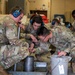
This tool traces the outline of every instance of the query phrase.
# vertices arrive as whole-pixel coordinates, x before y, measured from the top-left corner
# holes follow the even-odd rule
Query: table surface
[[[46,75],[46,72],[9,72],[10,74],[15,75]]]
[[[47,72],[18,72],[20,71],[16,72],[17,71],[14,72],[13,71],[9,72],[10,74],[15,75],[47,75],[47,74]],[[75,74],[70,71],[69,70],[68,75],[75,75]],[[48,75],[52,75],[50,74],[48,74]]]

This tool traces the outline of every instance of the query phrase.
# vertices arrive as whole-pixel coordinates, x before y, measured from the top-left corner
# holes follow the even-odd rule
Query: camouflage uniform
[[[72,25],[74,29],[72,30],[71,30],[73,35],[75,36],[75,20],[72,24]]]
[[[37,36],[38,36],[36,32],[38,31],[35,31],[30,23],[27,25],[26,25],[25,29],[25,33],[21,33],[21,37],[25,37],[26,41],[30,44],[33,43],[31,39],[30,34],[34,35],[38,41],[38,42],[33,44],[35,44],[34,50],[35,48],[35,54],[39,54],[43,52],[46,52],[50,50],[49,48],[50,46],[49,42],[47,42],[45,43],[39,40],[38,40]]]
[[[75,19],[72,24],[72,25],[74,28],[75,30]]]
[[[44,42],[40,40],[39,41],[38,46],[36,42],[36,46],[37,45],[35,49],[35,54],[39,54],[44,53],[50,51],[49,47],[50,49],[50,43],[48,42]]]
[[[0,30],[0,65],[2,66],[6,69],[10,67],[16,63],[20,61],[25,58],[25,57],[29,55],[29,53],[27,49],[28,49],[28,43],[24,41],[26,40],[20,39],[22,40],[18,39],[18,28],[14,20],[12,19],[8,16],[6,16],[3,21],[2,26],[2,30]]]
[[[72,61],[72,68],[74,74],[75,72],[75,58],[73,58]],[[72,24],[72,25],[74,29],[74,30],[72,30],[73,35],[75,36],[75,20],[74,21]],[[75,54],[74,52],[73,54]]]
[[[54,27],[53,31],[52,29],[53,37],[49,40],[51,44],[55,46],[58,52],[60,50],[61,51],[70,52],[70,54],[72,57],[72,63],[73,73],[75,73],[75,37],[70,30],[70,29],[67,28],[63,26],[61,27],[62,26],[58,26]]]
[[[56,47],[57,51],[61,50],[60,51],[70,52],[72,56],[73,55],[75,58],[74,52],[75,54],[75,46],[74,48],[75,44],[75,38],[71,31],[69,31],[71,30],[63,26],[57,26],[55,27],[54,27],[52,31],[53,35],[53,36],[49,41],[52,45]]]
[[[32,42],[32,38],[31,40],[30,34],[31,34],[37,38],[37,34],[36,33],[37,31],[33,29],[33,27],[29,22],[29,24],[25,26],[25,30],[24,33],[21,33],[21,37],[24,37],[29,44],[33,43]]]
[[[71,30],[73,35],[75,36],[75,30]]]

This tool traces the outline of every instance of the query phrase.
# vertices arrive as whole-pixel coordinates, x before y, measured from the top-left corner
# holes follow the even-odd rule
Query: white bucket
[[[52,55],[51,58],[51,75],[68,75],[68,63],[71,59],[71,57],[67,56],[63,56],[59,57],[58,55]]]

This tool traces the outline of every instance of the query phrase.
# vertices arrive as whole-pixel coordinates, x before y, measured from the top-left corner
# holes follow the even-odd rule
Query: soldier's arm
[[[71,56],[75,58],[75,37],[73,37],[71,43],[71,48],[70,52]]]
[[[52,39],[52,32],[50,30],[50,34],[46,36],[46,39],[45,37],[44,42],[47,42],[51,37]]]
[[[32,38],[29,36],[32,34],[21,33],[20,36],[23,38],[28,39]]]
[[[66,47],[65,49],[65,45],[63,49],[65,50],[59,52],[58,56],[66,56],[70,54],[71,46],[69,42],[66,46]]]
[[[32,34],[31,33],[32,28],[30,24],[26,26],[25,25],[25,29],[24,33],[21,33],[21,37],[24,37],[26,39],[32,39],[33,42],[37,42],[37,41],[36,37]]]
[[[31,34],[29,33],[30,27],[30,25],[25,25],[24,29],[24,33],[20,33],[22,34],[20,35],[22,38],[29,39],[31,38]]]

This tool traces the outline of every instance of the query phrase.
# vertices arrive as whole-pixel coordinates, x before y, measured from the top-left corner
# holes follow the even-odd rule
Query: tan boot
[[[75,72],[75,63],[72,63],[72,70],[74,74]]]
[[[0,75],[9,75],[4,69],[1,65],[0,68]]]

